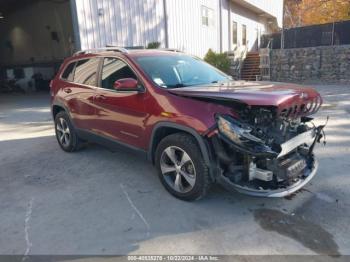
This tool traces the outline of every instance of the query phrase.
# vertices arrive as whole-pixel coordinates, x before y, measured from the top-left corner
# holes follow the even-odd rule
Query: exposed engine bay
[[[256,196],[262,196],[279,197],[287,195],[299,189],[307,183],[315,173],[317,168],[317,163],[314,157],[313,151],[315,144],[321,140],[324,135],[323,131],[324,125],[317,127],[312,123],[312,118],[306,116],[284,117],[277,114],[277,110],[267,107],[256,107],[239,111],[239,120],[227,115],[217,115],[217,134],[211,137],[212,144],[216,153],[224,182],[231,185],[237,190],[241,192]]]
[[[297,191],[309,182],[316,173],[318,165],[313,152],[316,143],[320,141],[324,135],[323,129],[325,125],[315,126],[310,116],[316,113],[322,105],[322,99],[319,93],[314,89],[286,83],[256,82],[241,82],[237,81],[214,85],[183,88],[171,90],[173,94],[212,103],[219,104],[226,108],[230,107],[232,113],[216,114],[216,125],[207,132],[217,165],[215,173],[219,173],[219,181],[223,185],[249,195],[272,197],[283,197]]]

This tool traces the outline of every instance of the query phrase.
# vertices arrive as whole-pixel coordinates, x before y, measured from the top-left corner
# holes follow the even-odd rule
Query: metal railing
[[[82,50],[78,51],[73,54],[75,56],[83,54],[92,53],[107,51],[119,52],[124,53],[129,53],[129,50],[125,48],[121,47],[105,47],[103,48],[97,48]]]
[[[246,45],[244,48],[240,47],[236,47],[235,50],[231,51],[227,53],[229,58],[231,61],[230,69],[231,73],[232,76],[236,79],[240,79],[241,75],[241,71],[243,66],[244,59],[246,58],[248,51],[248,49]]]
[[[270,55],[272,43],[272,39],[271,41],[270,39],[266,47],[267,48],[260,48],[259,52],[260,60],[260,70],[261,80],[270,80],[271,78],[271,64]]]

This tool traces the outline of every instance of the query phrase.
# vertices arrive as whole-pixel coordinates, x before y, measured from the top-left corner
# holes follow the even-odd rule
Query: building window
[[[233,22],[232,25],[232,41],[233,45],[237,45],[237,32],[238,34],[237,29],[237,22]]]
[[[247,30],[246,25],[242,25],[242,45],[247,45]]]
[[[202,11],[202,25],[207,26],[214,26],[214,13],[213,9],[211,9],[205,6],[202,6],[201,13]]]

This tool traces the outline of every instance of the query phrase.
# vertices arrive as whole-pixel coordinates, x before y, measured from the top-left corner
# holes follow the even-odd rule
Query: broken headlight
[[[243,140],[251,140],[258,143],[262,143],[264,142],[260,139],[250,134],[251,130],[249,127],[244,127],[240,125],[237,121],[231,118],[232,119],[229,120],[225,118],[229,118],[231,117],[225,116],[219,116],[217,119],[218,128],[221,133],[234,142],[239,143]]]
[[[230,144],[240,151],[254,155],[264,155],[266,154],[276,156],[277,154],[276,152],[272,151],[270,147],[266,145],[264,141],[257,137],[251,134],[252,129],[248,125],[244,125],[239,122],[231,117],[230,116],[218,115],[216,118],[220,136]]]

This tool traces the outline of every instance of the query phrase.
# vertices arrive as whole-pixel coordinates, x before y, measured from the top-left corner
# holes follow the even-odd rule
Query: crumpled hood
[[[231,100],[237,102],[243,103],[250,106],[272,106],[277,107],[280,114],[286,114],[287,116],[308,115],[315,113],[322,104],[322,100],[318,92],[312,88],[292,84],[268,82],[258,82],[232,81],[227,83],[188,87],[168,90],[171,93],[182,96],[197,98],[204,98],[212,100]]]

